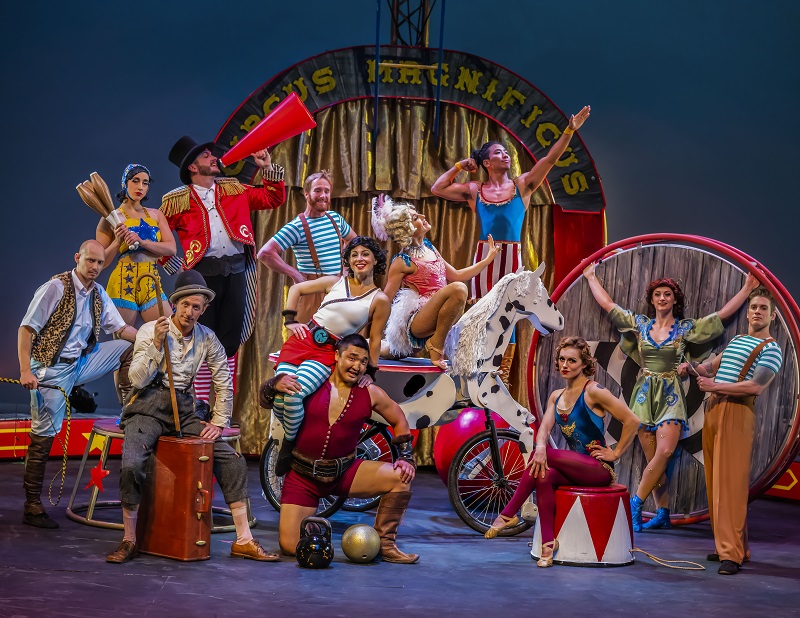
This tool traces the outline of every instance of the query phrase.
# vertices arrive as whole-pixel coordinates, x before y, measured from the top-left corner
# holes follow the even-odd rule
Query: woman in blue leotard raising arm
[[[472,157],[460,161],[438,178],[431,188],[432,194],[450,201],[468,203],[473,212],[477,214],[480,226],[480,237],[474,259],[476,264],[488,256],[488,239],[490,234],[498,248],[493,264],[473,279],[472,296],[477,299],[483,297],[503,275],[515,272],[522,266],[521,237],[523,222],[532,194],[541,185],[552,168],[566,151],[574,132],[582,126],[590,114],[590,106],[585,106],[576,115],[571,116],[567,127],[546,155],[537,161],[531,170],[514,179],[509,177],[511,158],[503,145],[497,142],[488,142],[472,153]],[[463,183],[453,182],[460,171],[476,172],[481,167],[489,177],[487,182],[470,181]],[[501,370],[505,382],[508,376],[515,346],[508,345]]]

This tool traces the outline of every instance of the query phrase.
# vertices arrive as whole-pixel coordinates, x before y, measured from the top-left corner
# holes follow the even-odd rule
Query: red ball
[[[455,420],[439,427],[434,444],[434,459],[437,471],[443,483],[447,486],[449,468],[454,457],[459,448],[472,436],[486,430],[486,424],[484,408],[468,408],[463,409]],[[492,416],[497,428],[506,428],[510,425],[493,411]]]

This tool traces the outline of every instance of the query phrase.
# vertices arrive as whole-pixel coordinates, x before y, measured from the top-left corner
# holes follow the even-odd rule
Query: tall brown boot
[[[121,405],[123,408],[129,401],[133,387],[130,381],[129,374],[129,370],[133,355],[133,344],[120,356],[120,367],[115,374],[115,380]]]
[[[377,511],[374,526],[380,537],[382,559],[387,562],[411,564],[418,562],[419,556],[415,554],[405,554],[397,548],[395,542],[399,525],[409,503],[412,492],[393,492],[382,495]]]
[[[509,343],[504,353],[498,372],[504,385],[510,390],[510,378],[513,361],[516,345],[515,343]]]
[[[49,518],[41,502],[41,496],[46,463],[55,437],[30,434],[30,445],[27,452],[23,482],[26,495],[26,500],[24,508],[23,523],[41,528],[52,529],[59,527],[58,523]]]

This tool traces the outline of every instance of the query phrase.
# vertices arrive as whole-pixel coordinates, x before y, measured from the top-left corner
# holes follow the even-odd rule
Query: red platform
[[[0,421],[0,459],[21,459],[25,457],[29,443],[30,420],[13,419]],[[67,445],[67,456],[81,457],[85,451],[90,433],[95,422],[102,419],[96,418],[81,418],[72,420],[69,441]],[[54,442],[50,453],[51,457],[63,457],[62,443],[66,440],[66,432],[67,424],[64,423],[58,437]],[[99,454],[105,438],[97,437],[91,451],[95,454]],[[111,445],[110,455],[121,455],[121,441]],[[104,420],[115,421],[114,416]]]
[[[765,495],[793,501],[800,501],[800,458],[797,458],[770,489],[765,492]]]

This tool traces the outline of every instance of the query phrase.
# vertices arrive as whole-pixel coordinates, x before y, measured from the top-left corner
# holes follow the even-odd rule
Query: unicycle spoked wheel
[[[259,467],[260,479],[264,495],[276,511],[280,511],[282,490],[284,477],[280,477],[275,474],[275,470],[279,449],[279,441],[270,439],[262,452]],[[345,501],[343,497],[330,496],[320,499],[316,515],[327,518],[340,509]]]
[[[497,449],[493,448],[492,430],[486,430],[468,439],[456,453],[448,472],[448,494],[453,507],[464,523],[477,532],[484,533],[511,499],[525,470],[525,465],[517,433],[508,429],[497,429]],[[527,530],[532,524],[520,519],[520,524],[501,531],[500,536],[513,536]]]

